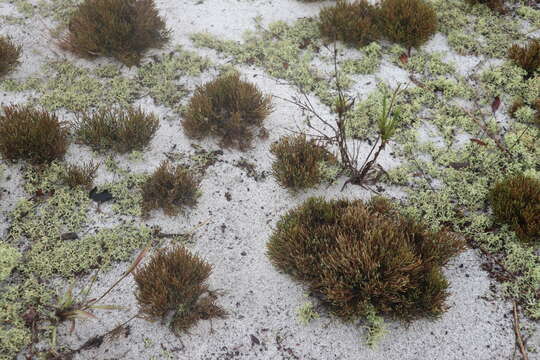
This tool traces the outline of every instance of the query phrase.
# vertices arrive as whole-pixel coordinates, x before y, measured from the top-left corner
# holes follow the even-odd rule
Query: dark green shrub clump
[[[0,151],[5,159],[12,160],[26,160],[33,164],[41,164],[50,162],[56,159],[62,159],[68,147],[68,130],[55,114],[42,110],[35,109],[27,106],[12,105],[3,107],[3,115],[0,115]]]
[[[176,215],[184,206],[192,206],[196,204],[199,193],[199,186],[198,182],[191,173],[189,169],[179,166],[174,167],[168,162],[162,162],[161,164],[144,184],[142,188],[143,200],[143,209],[146,214],[152,210],[162,208],[167,215]]]
[[[19,63],[19,59],[22,51],[21,47],[14,44],[10,39],[6,37],[0,36],[0,77],[5,75],[12,70]]]
[[[253,138],[252,132],[254,128],[262,126],[264,120],[272,110],[270,97],[265,95],[254,85],[240,79],[239,73],[222,75],[216,79],[196,89],[185,113],[182,124],[187,136],[200,139],[211,135],[220,138],[222,147],[236,147],[244,151],[249,147]]]
[[[276,158],[272,165],[272,171],[274,176],[280,185],[287,188],[296,189],[306,188],[315,186],[323,180],[323,175],[321,172],[321,165],[327,164],[332,165],[337,165],[337,159],[328,151],[323,146],[319,145],[313,140],[309,140],[302,134],[297,136],[289,136],[282,138],[279,142],[272,144],[270,151]]]
[[[493,210],[493,214],[496,220],[501,223],[508,224],[516,233],[519,238],[525,241],[536,241],[540,240],[540,180],[534,178],[521,175],[517,175],[508,178],[496,184],[492,189],[489,196],[490,203]]]
[[[522,47],[515,44],[511,46],[508,53],[508,57],[517,65],[527,71],[527,77],[532,77],[537,70],[540,66],[540,41],[536,39],[531,39],[526,45]]]
[[[99,56],[111,56],[128,66],[138,65],[145,50],[152,48],[159,48],[167,42],[169,37],[169,32],[164,21],[160,16],[153,0],[85,0],[77,8],[69,21],[67,35],[63,42],[65,48],[83,57],[92,58]]]
[[[310,198],[305,203],[291,211],[281,218],[267,245],[269,258],[275,266],[308,285],[310,289],[335,314],[345,320],[353,320],[365,315],[373,308],[377,313],[407,320],[422,316],[436,316],[444,311],[448,284],[441,270],[441,266],[462,249],[463,244],[457,238],[443,231],[435,232],[429,231],[426,227],[398,214],[392,207],[389,201],[382,198],[375,198],[366,204],[359,200],[352,201],[340,200],[326,201],[321,198]]]
[[[216,297],[214,293],[210,291],[206,283],[211,273],[212,268],[209,264],[183,247],[176,247],[169,250],[160,250],[150,261],[134,274],[135,281],[137,286],[136,297],[139,303],[141,313],[146,315],[152,319],[163,319],[172,313],[171,329],[177,334],[185,332],[200,320],[226,317],[226,312],[215,303]]]
[[[428,41],[437,29],[437,16],[435,11],[432,6],[422,0],[382,0],[379,11],[382,33],[390,40],[400,44],[407,48],[410,54],[411,48],[416,48]]]
[[[125,109],[115,108],[103,108],[92,114],[85,114],[75,123],[75,131],[78,138],[82,143],[90,146],[96,150],[113,150],[122,153],[129,152],[135,150],[141,150],[149,144],[159,127],[159,121],[157,117],[150,113],[146,113],[140,108],[136,109],[132,108]]]
[[[338,0],[336,5],[322,9],[319,14],[320,23],[319,26],[322,35],[330,40],[339,40],[357,46],[364,46],[380,37],[380,32],[377,20],[377,8],[369,3],[367,0],[360,0],[351,3],[345,0]]]

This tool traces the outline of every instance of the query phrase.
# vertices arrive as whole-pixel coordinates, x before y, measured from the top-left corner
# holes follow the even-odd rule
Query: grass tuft
[[[91,147],[96,150],[112,150],[121,153],[130,152],[136,150],[143,150],[151,141],[159,127],[159,120],[154,114],[145,112],[140,108],[119,108],[113,107],[100,109],[92,113],[87,113],[77,120],[75,126],[75,132],[79,141]]]
[[[253,128],[261,127],[264,120],[272,111],[271,98],[265,95],[254,85],[241,79],[238,73],[234,72],[223,75],[208,83],[197,88],[189,103],[182,122],[186,135],[192,138],[200,139],[211,135],[220,138],[222,147],[234,147],[245,150],[250,146],[253,138]]]
[[[68,130],[55,114],[45,111],[22,105],[10,105],[2,108],[4,114],[0,116],[0,152],[6,160],[25,160],[33,164],[39,164],[48,163],[56,159],[62,159],[68,147]]]
[[[140,311],[151,319],[163,319],[169,315],[173,315],[170,326],[175,334],[186,332],[199,321],[215,318],[222,318],[226,316],[226,312],[215,303],[216,297],[215,293],[210,291],[207,282],[213,267],[202,259],[190,253],[186,248],[180,246],[171,249],[158,251],[154,257],[134,274],[135,281],[137,285],[136,296],[140,306]]]
[[[62,183],[72,188],[82,187],[83,189],[90,190],[92,187],[97,171],[99,167],[99,164],[95,164],[91,161],[90,161],[81,165],[70,164],[66,166],[66,172],[61,174],[61,179]]]
[[[86,58],[94,58],[100,56],[111,56],[128,66],[138,65],[143,54],[148,48],[160,48],[169,40],[169,32],[164,21],[160,16],[153,0],[85,0],[75,10],[69,21],[67,34],[61,43],[64,48]]]
[[[199,186],[198,182],[187,168],[180,166],[173,167],[169,162],[165,161],[160,165],[142,186],[142,204],[143,212],[147,213],[152,210],[162,208],[167,215],[176,215],[184,206],[192,206],[196,204],[199,193]]]

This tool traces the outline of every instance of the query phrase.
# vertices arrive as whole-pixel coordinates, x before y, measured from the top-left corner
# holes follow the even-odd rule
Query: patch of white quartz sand
[[[130,333],[75,356],[79,359],[328,359],[358,360],[471,359],[478,360],[511,359],[515,350],[510,305],[494,296],[486,273],[480,269],[481,261],[475,251],[469,250],[453,259],[444,269],[450,283],[447,312],[436,320],[418,320],[409,324],[387,321],[387,333],[375,349],[365,345],[365,334],[361,324],[345,324],[320,309],[321,317],[304,326],[298,322],[296,310],[307,301],[305,288],[273,267],[266,256],[266,243],[279,217],[310,196],[367,198],[372,194],[356,186],[349,186],[341,193],[342,179],[335,185],[293,194],[279,187],[270,175],[271,167],[270,144],[297,126],[302,126],[302,115],[292,104],[274,98],[275,110],[266,122],[269,138],[255,141],[253,149],[243,153],[236,150],[226,150],[217,163],[208,169],[201,186],[202,195],[196,207],[179,216],[169,217],[155,211],[144,223],[160,226],[165,233],[187,232],[201,222],[209,222],[196,232],[191,250],[215,266],[210,281],[211,288],[224,291],[218,301],[229,314],[228,318],[201,322],[186,335],[175,337],[164,324],[137,319],[130,321]],[[194,32],[207,31],[224,39],[241,40],[244,31],[254,28],[254,17],[261,17],[263,25],[278,20],[292,22],[299,18],[316,15],[323,3],[304,3],[293,0],[157,0],[157,6],[172,31],[171,48],[178,44],[193,50],[189,37]],[[104,303],[125,306],[127,311],[97,311],[98,319],[77,323],[74,333],[69,333],[69,326],[61,328],[59,341],[75,349],[93,336],[102,334],[137,312],[137,305],[134,295],[134,283],[131,276],[111,293]],[[183,134],[177,115],[163,107],[156,107],[150,98],[143,98],[136,103],[160,115],[161,126],[143,160],[135,161],[119,156],[121,165],[135,172],[152,171],[165,157],[164,153],[176,146],[176,150],[189,151],[191,142]],[[14,38],[23,43],[26,49],[22,65],[14,77],[25,77],[51,58],[66,56],[77,63],[94,66],[109,62],[105,58],[91,62],[75,59],[56,50],[54,44],[43,43],[39,35],[49,24],[41,23],[34,28],[15,33]],[[374,89],[376,82],[382,80],[391,84],[407,81],[407,73],[385,61],[376,75],[359,77],[356,89],[361,96]],[[293,88],[279,83],[255,67],[240,67],[243,76],[258,85],[264,92],[289,98],[296,93]],[[426,45],[427,49],[448,52],[448,60],[455,60],[460,72],[467,73],[478,61],[472,57],[460,57],[448,49],[444,36],[438,34]],[[102,294],[130,265],[121,263],[99,276],[93,295]],[[234,164],[242,158],[255,163],[257,172],[269,175],[257,181]],[[89,152],[76,145],[71,145],[67,160],[75,162],[89,158]],[[398,164],[389,147],[381,157],[381,165],[387,169]],[[24,101],[24,96],[0,94],[1,103]],[[196,50],[217,63],[227,62],[213,51]],[[100,170],[97,183],[109,182],[111,176]],[[208,149],[217,149],[215,142],[211,140],[198,143]],[[13,180],[12,199],[23,195],[14,188],[21,184]],[[399,192],[387,189],[389,196],[400,196]],[[209,73],[198,82],[209,79],[216,74]],[[112,213],[110,207],[103,205],[101,211]],[[108,226],[101,219],[96,228]],[[319,105],[320,112],[327,115],[327,109]],[[10,6],[3,4],[1,9],[8,11]]]

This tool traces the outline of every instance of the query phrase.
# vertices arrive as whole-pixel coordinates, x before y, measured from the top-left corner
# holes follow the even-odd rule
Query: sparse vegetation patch
[[[19,59],[22,52],[22,48],[14,43],[8,38],[4,36],[0,36],[0,77],[5,75],[12,70],[19,63]]]

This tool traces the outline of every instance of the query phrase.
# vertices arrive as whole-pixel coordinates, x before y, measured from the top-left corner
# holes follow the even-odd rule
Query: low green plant
[[[336,200],[327,201],[321,198],[311,198],[286,214],[279,220],[267,246],[269,258],[273,265],[307,285],[335,315],[347,321],[374,314],[409,320],[424,316],[434,317],[444,312],[448,285],[441,268],[448,260],[462,249],[463,243],[458,237],[444,231],[432,232],[425,226],[399,214],[388,200],[377,196],[367,203],[360,201]]]
[[[265,95],[254,85],[240,79],[240,75],[236,72],[223,74],[211,82],[197,88],[186,109],[182,123],[186,135],[192,138],[200,139],[211,135],[220,138],[221,145],[225,147],[235,147],[245,151],[250,145],[253,138],[253,129],[262,126],[264,119],[272,112],[271,98]]]
[[[297,309],[297,317],[299,321],[302,325],[306,325],[310,323],[311,321],[316,319],[320,317],[319,315],[314,309],[313,303],[309,301],[307,301]]]
[[[376,40],[380,37],[380,32],[377,17],[377,8],[369,3],[367,0],[358,0],[352,3],[345,0],[338,0],[336,4],[330,7],[326,7],[321,10],[319,14],[319,26],[322,35],[331,41],[340,40],[355,46],[365,46]]]
[[[540,40],[535,39],[531,39],[524,47],[515,44],[510,47],[508,51],[508,57],[517,65],[524,69],[527,73],[527,79],[533,76],[540,66]]]
[[[495,184],[490,192],[489,199],[495,219],[500,223],[507,224],[514,230],[519,238],[525,241],[540,241],[540,180],[530,177],[522,175],[516,175],[507,178]]]
[[[143,54],[148,48],[161,48],[168,40],[170,34],[163,19],[161,18],[153,0],[85,0],[77,8],[71,16],[68,26],[68,31],[62,42],[63,47],[81,56],[88,58],[94,58],[100,56],[111,56],[128,66],[138,65]]]
[[[9,72],[19,63],[19,59],[22,52],[22,48],[12,42],[10,38],[4,36],[0,36],[0,77],[4,76]]]
[[[133,275],[137,286],[136,295],[139,305],[141,314],[145,315],[150,319],[163,319],[171,314],[170,327],[175,334],[186,332],[199,321],[215,318],[222,318],[226,316],[226,312],[216,304],[216,293],[210,290],[207,281],[211,273],[212,266],[198,256],[191,254],[185,247],[178,246],[167,250],[163,249],[159,250],[148,263],[139,268]]]
[[[433,7],[428,3],[423,0],[382,0],[379,11],[381,31],[386,38],[403,46],[408,50],[409,56],[412,48],[417,48],[423,44],[431,38],[437,30],[437,16]]]
[[[271,146],[270,152],[276,158],[272,164],[272,172],[274,177],[281,186],[295,190],[312,187],[324,180],[324,175],[321,171],[321,163],[337,166],[338,162],[336,158],[327,150],[323,146],[318,144],[313,140],[308,140],[305,135],[297,135],[295,136],[287,136],[282,138]]]
[[[68,129],[58,118],[54,113],[50,113],[46,111],[23,105],[11,105],[2,107],[3,115],[0,115],[0,152],[6,160],[25,160],[33,164],[41,164],[50,162],[56,159],[62,159],[68,147]]]
[[[150,210],[162,208],[167,215],[176,215],[183,207],[195,205],[199,194],[199,186],[198,182],[189,169],[179,165],[174,167],[167,160],[160,165],[142,186],[142,204],[143,212],[147,214]]]
[[[84,113],[75,123],[75,132],[79,141],[91,147],[96,150],[113,150],[117,152],[124,153],[130,152],[136,150],[143,150],[151,141],[159,127],[159,120],[154,114],[146,112],[140,108],[125,108],[112,107],[108,108],[102,108],[92,113]]]

